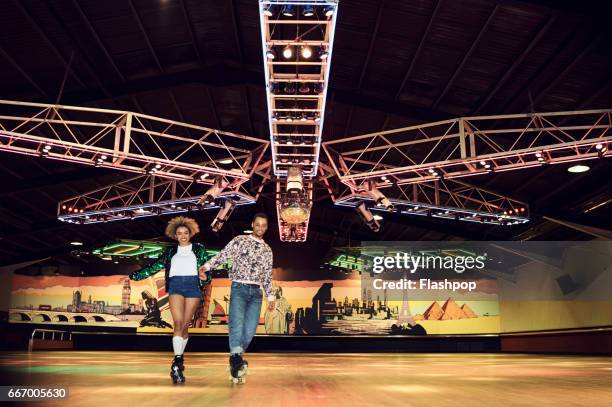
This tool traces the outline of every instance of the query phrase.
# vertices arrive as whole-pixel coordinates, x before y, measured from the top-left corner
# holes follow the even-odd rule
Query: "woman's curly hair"
[[[172,239],[176,239],[176,232],[179,227],[186,227],[190,232],[190,237],[192,237],[200,231],[199,226],[195,220],[195,219],[187,217],[180,216],[174,218],[169,221],[166,227],[165,232],[166,236]]]

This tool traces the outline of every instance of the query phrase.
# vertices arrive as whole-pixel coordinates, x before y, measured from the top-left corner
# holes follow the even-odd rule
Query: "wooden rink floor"
[[[253,353],[246,356],[250,366],[247,383],[240,385],[231,385],[226,370],[228,355],[220,353],[185,353],[186,381],[185,385],[173,385],[169,375],[172,353],[144,352],[39,351],[29,354],[25,352],[6,352],[0,357],[3,372],[2,385],[24,385],[69,386],[68,400],[14,403],[17,405],[56,406],[182,406],[450,406],[612,406],[612,357],[580,356],[554,356],[511,354],[393,354],[369,353],[337,354],[303,353]]]

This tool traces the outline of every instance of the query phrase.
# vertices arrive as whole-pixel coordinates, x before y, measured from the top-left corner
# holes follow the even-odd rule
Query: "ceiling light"
[[[71,245],[76,246],[82,246],[83,244],[82,242],[78,241],[74,241],[70,243]]]
[[[325,49],[321,49],[319,52],[319,57],[320,59],[326,61],[329,55],[329,54],[327,50]]]
[[[384,218],[380,215],[378,214],[374,214],[376,215],[373,215],[373,219],[377,220],[378,221],[382,220]]]
[[[251,234],[254,232],[251,230],[244,230],[243,233],[247,234]]]
[[[268,49],[266,52],[266,57],[271,60],[275,59],[276,55],[275,51],[271,49]]]
[[[312,55],[312,49],[308,46],[303,46],[301,50],[302,57],[307,59],[311,57]]]
[[[289,59],[293,56],[293,52],[292,48],[288,45],[283,49],[283,56],[285,59]]]
[[[289,224],[300,224],[304,222],[308,219],[309,215],[309,209],[307,205],[296,199],[291,199],[284,204],[281,210],[280,215],[282,219]]]
[[[604,147],[603,146],[601,143],[597,143],[599,144],[596,144],[595,148],[598,150],[600,150]]]
[[[289,82],[285,84],[284,91],[287,94],[291,94],[295,92],[295,86],[293,83]]]
[[[234,161],[230,158],[228,158],[226,159],[220,160],[219,163],[222,164],[230,164]]]
[[[288,5],[286,6],[285,6],[282,12],[283,15],[287,17],[293,17],[294,15],[294,6],[292,5]]]
[[[272,11],[272,7],[271,5],[267,5],[263,7],[263,14],[269,17],[271,17],[273,15]]]
[[[579,164],[571,166],[566,170],[571,173],[582,173],[587,171],[591,168],[589,166],[580,164]]]
[[[324,10],[325,15],[328,17],[332,16],[334,12],[334,7],[330,5],[331,6],[326,6]]]
[[[312,5],[304,5],[303,8],[302,15],[305,17],[310,17],[314,15],[314,6]]]

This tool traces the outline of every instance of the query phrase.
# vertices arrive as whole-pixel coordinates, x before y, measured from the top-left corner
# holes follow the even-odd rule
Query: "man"
[[[230,366],[231,376],[234,382],[244,382],[244,377],[248,364],[242,357],[255,334],[260,315],[262,302],[262,286],[267,298],[269,311],[275,310],[275,298],[272,288],[272,251],[268,244],[264,242],[263,236],[268,226],[268,220],[266,215],[258,212],[252,220],[252,234],[236,236],[223,248],[219,254],[210,259],[203,265],[201,273],[204,277],[208,271],[232,259],[232,268],[229,273],[231,284],[229,312],[229,330]]]

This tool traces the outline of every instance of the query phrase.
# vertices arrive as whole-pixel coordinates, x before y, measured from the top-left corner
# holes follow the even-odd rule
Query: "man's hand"
[[[270,311],[274,311],[275,309],[275,301],[270,301],[269,300],[267,309]]]
[[[199,277],[202,279],[206,279],[206,272],[209,271],[209,267],[206,265],[201,265],[199,269]]]

